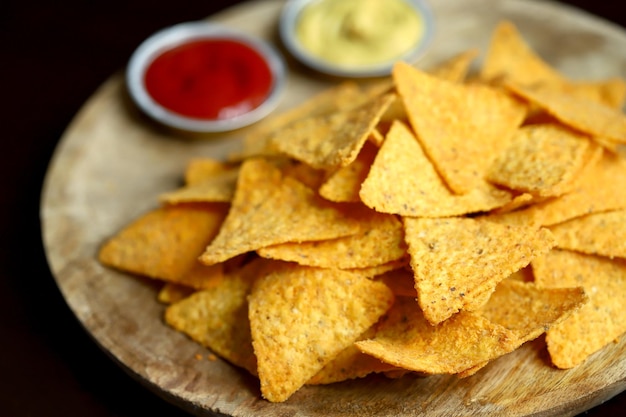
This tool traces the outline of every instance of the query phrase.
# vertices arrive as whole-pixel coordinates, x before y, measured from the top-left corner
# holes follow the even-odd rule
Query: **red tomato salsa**
[[[147,69],[145,75],[145,85],[148,92],[156,102],[168,109],[181,115],[194,118],[215,120],[226,119],[247,113],[262,104],[271,92],[273,77],[268,63],[258,52],[246,44],[231,39],[201,39],[177,46],[157,56]]]

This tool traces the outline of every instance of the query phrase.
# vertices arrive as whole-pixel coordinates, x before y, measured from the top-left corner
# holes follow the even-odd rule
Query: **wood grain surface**
[[[151,389],[194,415],[267,416],[345,416],[546,415],[573,415],[590,408],[626,389],[626,338],[622,338],[573,370],[563,371],[551,368],[542,337],[499,359],[470,378],[460,379],[453,376],[408,377],[392,380],[376,376],[349,382],[301,389],[285,403],[273,404],[261,399],[256,379],[222,361],[197,361],[196,354],[207,355],[206,350],[165,325],[162,319],[164,306],[156,301],[157,284],[148,280],[112,271],[97,263],[96,254],[103,241],[141,213],[157,205],[159,193],[178,187],[186,161],[195,156],[222,157],[238,147],[243,131],[213,136],[187,136],[161,128],[138,112],[127,97],[121,72],[108,79],[79,112],[59,143],[46,178],[41,207],[45,250],[55,279],[70,308],[98,344],[127,371]],[[626,34],[618,27],[562,5],[546,1],[510,0],[440,0],[432,2],[437,21],[435,41],[421,64],[428,66],[470,47],[485,48],[494,25],[503,18],[512,20],[540,55],[569,76],[577,78],[602,78],[626,73]],[[247,2],[211,18],[278,43],[275,30],[282,1]],[[290,72],[286,91],[278,111],[288,108],[338,80],[322,77],[289,60]]]

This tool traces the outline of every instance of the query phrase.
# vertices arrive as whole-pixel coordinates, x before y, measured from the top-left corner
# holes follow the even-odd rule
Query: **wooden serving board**
[[[197,354],[207,357],[208,351],[163,323],[164,306],[156,302],[157,285],[152,281],[112,271],[98,264],[95,256],[102,242],[141,213],[158,205],[157,194],[178,187],[188,158],[199,156],[222,157],[238,147],[243,131],[210,137],[191,137],[164,130],[141,115],[128,100],[121,72],[108,79],[81,110],[60,141],[45,181],[41,211],[44,242],[50,267],[69,306],[96,342],[120,365],[150,389],[195,415],[225,414],[232,416],[356,416],[531,415],[571,415],[584,411],[626,389],[626,337],[603,349],[578,368],[566,371],[551,368],[542,337],[493,362],[474,376],[462,380],[453,376],[409,377],[392,380],[377,376],[325,386],[304,387],[284,403],[273,404],[261,399],[257,379],[223,361],[196,360]],[[552,64],[571,77],[595,79],[626,73],[626,34],[620,28],[576,10],[552,2],[523,0],[432,0],[436,21],[435,41],[422,63],[426,67],[473,46],[484,51],[494,25],[503,18],[513,21],[536,50]],[[276,27],[282,1],[252,1],[210,18],[276,42]],[[290,75],[279,111],[289,107],[334,82],[289,61]]]

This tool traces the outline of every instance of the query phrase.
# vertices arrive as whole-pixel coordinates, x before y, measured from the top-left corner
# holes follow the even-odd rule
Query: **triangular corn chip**
[[[342,351],[350,346],[387,311],[393,302],[393,294],[383,283],[370,280],[357,274],[336,270],[303,267],[287,263],[282,263],[257,280],[249,297],[249,313],[254,351],[258,359],[258,372],[263,397],[273,402],[284,401],[309,380]]]
[[[447,60],[441,63],[427,72],[437,77],[453,82],[463,82],[468,74],[471,63],[477,57],[479,53],[478,49],[472,48],[458,54]]]
[[[179,189],[161,194],[159,198],[162,203],[175,204],[200,202],[223,202],[227,203],[231,201],[234,194],[239,171],[236,167],[215,174],[202,180],[194,178],[193,182]]]
[[[279,151],[297,160],[304,162],[313,167],[323,169],[332,169],[348,165],[356,159],[363,145],[385,111],[396,98],[395,94],[386,94],[358,108],[332,114],[304,119],[293,123],[273,135],[271,141]]]
[[[318,196],[310,189],[293,178],[283,175],[279,169],[262,159],[249,159],[242,164],[237,189],[227,216],[218,234],[200,257],[201,262],[208,265],[222,262],[235,256],[267,246],[288,242],[312,241],[336,238],[357,233],[360,229],[358,220],[331,203]]]
[[[262,266],[263,261],[252,261],[240,269],[233,271],[215,287],[197,292],[184,299],[169,306],[165,312],[165,321],[174,328],[186,334],[197,342],[213,351],[218,355],[232,363],[256,375],[256,358],[253,351],[248,314],[247,296],[258,271]]]
[[[406,248],[402,224],[399,219],[392,215],[375,212],[358,204],[354,209],[355,217],[360,218],[361,231],[355,235],[316,242],[286,243],[262,248],[257,251],[260,256],[271,259],[295,262],[302,265],[343,269],[364,268],[382,265],[403,258],[406,253]]]
[[[514,331],[520,340],[520,344],[534,339],[547,331],[550,327],[563,321],[588,301],[588,297],[582,287],[564,288],[542,288],[531,282],[524,282],[517,280],[507,279],[499,283],[489,300],[477,313],[493,322]]]
[[[240,160],[252,157],[274,155],[278,153],[271,140],[272,134],[296,121],[331,113],[353,107],[363,101],[363,94],[357,83],[351,81],[347,81],[323,91],[283,112],[269,117],[258,123],[244,138],[242,151],[231,156],[231,160]]]
[[[535,104],[566,125],[572,128],[591,135],[609,139],[621,143],[626,143],[626,116],[622,111],[587,98],[545,88],[537,87],[527,87],[507,82],[506,87],[514,93]]]
[[[386,372],[397,369],[395,366],[387,364],[378,359],[363,353],[353,344],[341,352],[319,372],[306,383],[309,385],[318,385],[327,384],[364,377],[369,374],[374,373]],[[375,335],[376,326],[373,326],[360,336],[358,340],[363,340],[371,338]]]
[[[542,59],[531,47],[511,21],[501,21],[493,32],[488,50],[480,72],[481,79],[492,82],[499,82],[506,81],[524,86],[541,85],[555,91],[591,100],[618,109],[622,107],[626,98],[626,83],[623,79],[615,77],[597,81],[582,81],[569,79]]]
[[[591,355],[617,339],[626,331],[626,264],[624,260],[617,260],[556,249],[543,256],[533,260],[532,264],[537,286],[546,288],[583,287],[590,300],[567,319],[548,330],[546,339],[550,356],[554,365],[560,368],[571,368],[583,362]]]
[[[479,187],[464,195],[456,195],[449,190],[422,150],[414,135],[404,123],[396,121],[392,126],[375,159],[366,178],[361,187],[360,196],[364,203],[377,211],[408,216],[438,217],[460,215],[490,210],[508,203],[512,197],[509,192],[498,189],[484,181]]]
[[[449,82],[423,72],[400,61],[393,67],[393,77],[414,131],[427,154],[449,187],[457,194],[465,194],[478,187],[483,180],[485,172],[495,158],[508,144],[513,133],[521,124],[526,114],[526,106],[501,90],[483,84],[462,84]]]
[[[397,367],[428,374],[455,374],[497,358],[515,349],[519,344],[513,332],[486,319],[475,313],[463,312],[436,326],[431,325],[425,318],[413,298],[399,297],[379,327],[376,336],[371,339],[356,342],[356,346],[363,352]]]
[[[217,234],[229,208],[224,205],[177,205],[161,207],[151,210],[132,222],[111,238],[101,247],[98,256],[101,263],[124,271],[166,281],[202,288],[202,275],[210,276],[215,270],[206,270],[204,265],[198,265],[198,257],[207,245]],[[186,276],[193,270],[194,276]]]
[[[213,177],[226,171],[229,171],[236,167],[236,165],[219,160],[207,157],[196,157],[188,161],[184,174],[184,181],[185,185],[189,185],[200,182]]]
[[[626,209],[612,211],[595,213],[576,218],[550,227],[556,239],[558,248],[567,249],[589,254],[593,254],[610,257],[626,258]]]
[[[361,185],[367,176],[371,165],[378,151],[378,147],[369,141],[365,143],[358,156],[352,163],[333,172],[324,182],[319,189],[319,194],[323,197],[331,201],[340,202],[357,202],[361,201],[359,195]]]
[[[499,23],[493,31],[486,55],[480,73],[481,78],[488,81],[506,78],[522,85],[531,85],[539,83],[559,84],[562,79],[561,74],[548,64],[535,52],[521,35],[516,26],[511,21],[505,20]]]
[[[590,145],[589,138],[555,124],[541,124],[522,127],[515,133],[509,147],[494,161],[487,174],[487,179],[494,183],[517,191],[526,192],[544,197],[560,195],[570,190],[574,179],[581,171],[586,161],[586,152]]]
[[[404,222],[409,254],[411,258],[411,266],[414,272],[419,304],[424,312],[425,317],[431,324],[438,324],[462,310],[475,310],[481,307],[499,282],[514,272],[529,264],[534,257],[547,252],[554,246],[554,240],[548,229],[538,229],[531,227],[518,227],[469,218],[447,218],[441,219],[405,218]]]
[[[531,205],[523,209],[500,215],[500,221],[515,224],[531,224],[547,226],[557,224],[587,214],[626,208],[626,193],[623,192],[623,188],[626,183],[626,159],[607,152],[602,152],[600,161],[592,162],[584,169],[572,190],[564,195]]]

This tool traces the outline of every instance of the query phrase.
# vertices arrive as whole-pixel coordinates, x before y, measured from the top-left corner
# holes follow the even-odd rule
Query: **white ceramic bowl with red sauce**
[[[203,21],[183,23],[160,30],[141,43],[130,58],[126,71],[126,84],[131,97],[144,113],[164,125],[185,131],[203,133],[230,131],[252,124],[269,114],[277,105],[285,85],[286,69],[282,56],[272,45],[263,40],[231,28]]]

